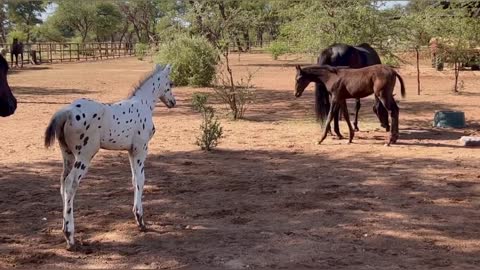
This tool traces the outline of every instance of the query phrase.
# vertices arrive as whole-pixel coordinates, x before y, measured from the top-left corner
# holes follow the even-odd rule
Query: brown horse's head
[[[17,101],[15,97],[14,97],[8,84],[7,77],[8,68],[9,68],[8,64],[4,57],[0,54],[0,117],[4,117],[12,115],[15,111],[17,107]]]
[[[303,71],[299,65],[297,65],[296,68],[297,71],[295,81],[295,93],[294,93],[297,98],[301,96],[303,93],[305,89],[311,81],[306,75]]]

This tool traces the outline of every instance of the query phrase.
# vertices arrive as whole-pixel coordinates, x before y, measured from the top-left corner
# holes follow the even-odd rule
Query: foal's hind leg
[[[391,124],[390,137],[387,144],[388,146],[392,143],[396,143],[397,140],[399,135],[399,108],[394,99],[392,95],[388,97],[379,97],[380,100],[384,106],[388,111],[390,114],[391,120],[392,126]]]
[[[137,224],[142,231],[146,229],[143,216],[142,196],[144,185],[145,179],[144,174],[144,170],[145,162],[147,154],[147,149],[146,145],[137,144],[129,153],[129,158],[131,166],[132,174],[132,182],[134,189],[134,205],[132,210],[136,220]]]
[[[334,116],[334,120],[333,118],[334,124],[334,131],[338,138],[339,139],[344,139],[344,138],[340,132],[339,125],[339,113],[336,113]]]
[[[64,199],[64,183],[71,170],[75,160],[75,158],[73,154],[70,150],[63,146],[61,146],[61,150],[63,159],[63,170],[62,175],[60,181],[60,191],[62,198],[62,202]]]
[[[358,117],[361,106],[360,99],[356,99],[356,108],[355,106],[356,111],[355,115],[354,124],[355,131],[359,131],[358,124]]]
[[[71,249],[74,248],[75,241],[74,240],[74,230],[73,203],[77,188],[81,180],[86,174],[91,160],[90,156],[76,156],[75,161],[71,170],[66,178],[63,187],[63,201],[64,205],[63,210],[63,230],[65,238],[67,242],[67,249]]]

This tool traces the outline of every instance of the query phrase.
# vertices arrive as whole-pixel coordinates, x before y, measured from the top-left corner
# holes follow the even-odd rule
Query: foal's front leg
[[[349,117],[348,107],[347,106],[346,101],[347,100],[343,101],[342,105],[341,105],[344,119],[347,123],[349,130],[349,143],[353,143],[352,142],[354,135],[355,131],[351,124]]]
[[[138,145],[132,149],[129,153],[129,158],[131,166],[132,174],[132,182],[134,190],[134,204],[132,210],[136,220],[137,224],[142,231],[146,229],[144,221],[143,216],[142,195],[144,186],[145,179],[144,174],[144,170],[145,162],[147,154],[147,147],[143,145]]]
[[[337,101],[332,100],[332,103],[329,112],[326,122],[326,126],[329,127],[334,116],[334,114],[337,114],[338,116],[339,106]],[[318,144],[321,144],[323,142],[327,135],[327,129],[324,129],[322,133],[322,137],[321,138],[318,142]]]
[[[356,111],[355,115],[354,124],[355,131],[359,131],[358,124],[358,117],[361,106],[360,99],[356,99],[356,108],[355,106]]]

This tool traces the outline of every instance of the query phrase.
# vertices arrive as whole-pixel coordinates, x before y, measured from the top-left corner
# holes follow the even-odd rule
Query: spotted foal
[[[164,68],[157,65],[153,71],[140,82],[128,99],[112,104],[104,104],[86,99],[77,100],[54,114],[45,132],[45,146],[50,147],[57,137],[63,157],[63,170],[60,191],[63,202],[63,230],[67,243],[67,249],[74,248],[74,233],[73,200],[80,181],[86,174],[91,161],[100,148],[114,150],[128,150],[132,174],[132,182],[134,189],[134,201],[133,212],[137,223],[141,230],[145,229],[145,224],[143,218],[142,195],[144,183],[144,165],[147,154],[148,144],[155,132],[155,128],[152,119],[152,113],[159,98],[168,108],[174,107],[176,102],[171,89],[171,83],[169,77],[171,69],[170,64]]]

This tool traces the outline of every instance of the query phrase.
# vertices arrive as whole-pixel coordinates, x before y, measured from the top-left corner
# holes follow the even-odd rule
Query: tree
[[[143,43],[157,43],[158,39],[156,32],[157,21],[165,15],[165,11],[160,8],[164,8],[174,6],[177,1],[171,0],[138,0],[136,1],[127,1],[119,3],[120,8],[126,19],[133,27],[135,33],[139,41]]]
[[[90,34],[94,33],[95,29],[96,17],[96,7],[95,2],[88,1],[66,0],[57,1],[58,6],[55,12],[52,16],[52,19],[55,23],[58,28],[66,26],[76,31],[79,35],[82,43],[86,41]]]
[[[109,40],[114,41],[116,32],[117,33],[120,31],[122,26],[122,20],[123,18],[119,6],[111,2],[107,2],[99,2],[96,6],[95,26],[96,38],[100,41],[104,41]]]
[[[380,10],[375,1],[363,0],[348,0],[344,1],[324,0],[319,1],[309,0],[296,3],[280,3],[283,7],[280,14],[285,22],[280,28],[280,33],[279,40],[288,43],[292,51],[302,53],[318,54],[320,50],[334,43],[359,44],[365,42],[370,44],[381,50],[388,50],[391,43],[385,42],[390,39],[395,39],[401,26],[398,20],[397,9]]]
[[[16,29],[25,33],[26,33],[26,42],[30,41],[31,32],[34,27],[38,24],[42,23],[41,17],[41,13],[45,11],[45,3],[41,1],[10,1],[7,3],[8,17],[9,19]]]
[[[480,42],[480,20],[472,15],[471,10],[460,1],[452,1],[448,8],[439,7],[435,8],[435,14],[429,18],[432,22],[427,24],[430,26],[430,30],[435,37],[438,37],[439,42],[443,44],[440,48],[444,59],[448,62],[453,63],[455,80],[453,88],[454,92],[458,92],[458,79],[463,66],[462,64],[467,62],[471,56],[473,47],[474,49]]]
[[[404,26],[403,38],[402,39],[406,42],[408,47],[414,47],[416,54],[417,84],[417,94],[420,95],[421,91],[420,75],[419,54],[420,46],[428,44],[432,34],[429,28],[430,20],[434,14],[431,6],[421,10],[414,8],[407,9],[407,13],[402,16],[402,22]]]

